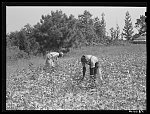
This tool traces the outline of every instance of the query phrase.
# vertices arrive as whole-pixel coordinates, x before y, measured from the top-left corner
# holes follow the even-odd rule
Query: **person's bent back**
[[[56,65],[56,61],[57,63],[58,58],[63,57],[63,53],[61,52],[57,53],[59,52],[51,52],[46,55],[46,60],[45,65],[49,67],[55,67]]]

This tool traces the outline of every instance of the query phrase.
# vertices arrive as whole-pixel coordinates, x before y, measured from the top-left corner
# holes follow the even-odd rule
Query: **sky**
[[[121,32],[125,24],[124,18],[125,20],[125,14],[128,10],[131,16],[131,20],[134,28],[137,18],[138,19],[140,16],[141,15],[145,15],[146,10],[147,11],[146,7],[106,7],[98,6],[100,7],[92,6],[88,7],[84,6],[80,7],[70,6],[71,7],[61,6],[57,7],[51,6],[7,6],[6,9],[6,31],[7,33],[17,31],[15,30],[19,31],[24,25],[29,24],[32,26],[36,24],[40,21],[42,15],[46,15],[51,13],[51,11],[62,10],[62,12],[69,16],[71,14],[72,14],[76,17],[74,18],[78,18],[78,15],[83,14],[83,13],[86,9],[88,11],[92,14],[92,18],[99,17],[101,20],[101,14],[104,13],[105,15],[104,20],[105,18],[106,24],[106,29],[109,34],[110,31],[108,30],[112,27],[116,28],[116,24],[118,24],[120,28]],[[134,33],[137,33],[137,31],[135,27],[134,29]]]

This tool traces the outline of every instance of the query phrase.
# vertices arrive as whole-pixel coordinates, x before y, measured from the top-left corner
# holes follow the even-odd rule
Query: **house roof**
[[[132,41],[146,41],[146,36],[141,36],[137,38]]]

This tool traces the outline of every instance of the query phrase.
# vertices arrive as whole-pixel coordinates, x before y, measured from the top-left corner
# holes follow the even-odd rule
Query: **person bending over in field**
[[[47,67],[50,68],[54,68],[56,65],[56,61],[57,63],[58,58],[63,57],[63,53],[61,52],[51,52],[46,55],[46,60],[45,65],[47,69]]]
[[[99,65],[99,61],[97,57],[92,55],[84,55],[81,57],[81,61],[83,68],[83,76],[82,81],[84,79],[86,71],[86,66],[84,65],[89,65],[90,70],[90,74],[91,78],[95,79],[93,80],[95,81],[97,73],[99,76],[97,78],[99,79],[100,77],[102,81],[101,70]]]

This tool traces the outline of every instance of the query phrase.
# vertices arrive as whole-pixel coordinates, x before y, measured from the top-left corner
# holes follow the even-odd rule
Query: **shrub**
[[[25,52],[22,50],[20,50],[17,46],[14,46],[7,48],[6,52],[7,50],[6,54],[7,60],[14,61],[15,61],[22,58],[26,59],[29,58],[29,55]]]

